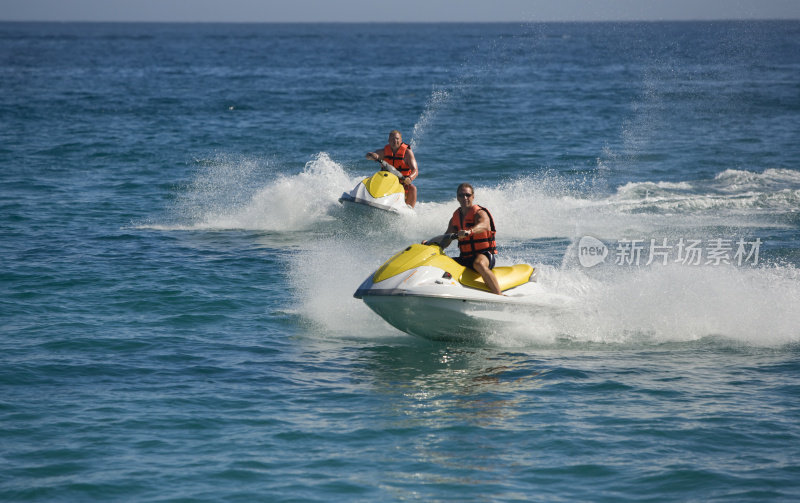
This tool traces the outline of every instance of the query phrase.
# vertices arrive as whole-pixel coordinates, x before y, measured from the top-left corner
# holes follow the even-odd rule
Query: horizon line
[[[195,20],[53,20],[19,19],[0,19],[0,23],[50,23],[54,24],[77,23],[116,24],[245,24],[374,24],[392,25],[409,24],[543,24],[551,23],[555,24],[574,23],[636,23],[715,22],[741,22],[764,21],[800,21],[800,17],[789,17],[785,18],[775,17],[750,17],[746,18],[687,18],[643,19],[611,19],[587,20],[575,19],[553,20],[502,20],[484,21],[480,20],[470,21],[439,20],[431,21],[371,21],[367,20],[357,21],[290,21],[286,20],[276,21],[237,21],[233,20],[219,21]]]

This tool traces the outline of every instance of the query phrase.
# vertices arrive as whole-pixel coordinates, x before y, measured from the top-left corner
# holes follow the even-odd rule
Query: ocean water
[[[0,24],[0,501],[797,501],[800,491],[800,22],[757,22],[538,24]],[[391,253],[442,231],[456,205],[455,186],[469,180],[498,223],[499,264],[525,261],[536,266],[543,298],[569,302],[512,313],[478,342],[433,342],[396,331],[351,294]],[[337,198],[375,168],[363,154],[382,147],[394,128],[413,146],[420,166],[416,215],[400,218],[365,217],[340,208]]]

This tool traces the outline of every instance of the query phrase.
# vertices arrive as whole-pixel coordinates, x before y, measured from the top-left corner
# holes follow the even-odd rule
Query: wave
[[[712,339],[725,346],[778,347],[800,343],[800,312],[796,308],[800,299],[800,271],[793,265],[753,267],[673,265],[643,268],[611,268],[599,271],[589,270],[573,265],[551,266],[533,262],[537,269],[538,295],[527,310],[513,309],[495,331],[486,331],[489,344],[505,347],[539,347],[580,348],[599,344],[611,347],[652,347],[667,344],[695,343]],[[312,244],[292,256],[290,279],[298,313],[314,324],[319,332],[333,337],[374,339],[401,335],[352,296],[358,285],[395,251],[384,242],[363,243],[333,237]]]
[[[348,176],[340,165],[331,160],[327,153],[321,153],[307,163],[301,173],[290,175],[280,173],[286,168],[261,159],[220,155],[209,161],[204,161],[194,179],[181,190],[164,223],[151,223],[139,226],[164,230],[250,230],[272,232],[290,232],[314,229],[331,220],[330,209],[338,204],[337,200],[342,192],[341,187],[353,186],[357,180]]]
[[[715,338],[749,346],[770,347],[794,344],[800,341],[800,314],[794,307],[800,299],[800,274],[795,266],[767,266],[759,268],[673,266],[611,270],[598,277],[577,268],[540,270],[539,281],[551,289],[575,299],[571,308],[537,326],[522,319],[516,331],[494,337],[497,341],[547,344],[566,343],[596,343],[637,346],[692,342]]]
[[[730,210],[740,212],[748,210],[772,210],[779,213],[795,212],[800,204],[800,172],[783,169],[768,169],[761,173],[729,169],[717,175],[711,180],[672,183],[664,182],[644,182],[628,183],[618,188],[615,194],[609,198],[609,202],[619,207],[621,211],[632,212],[691,213]]]
[[[796,190],[800,189],[800,171],[785,169],[767,169],[762,172],[753,172],[742,170],[728,169],[717,175],[713,180],[719,185],[719,189],[724,191],[735,192],[757,190],[761,191],[766,190]]]
[[[715,194],[684,194],[674,191],[660,191],[651,190],[644,184],[632,188],[628,188],[625,194],[620,193],[617,198],[612,198],[611,202],[621,211],[630,213],[641,212],[673,214],[696,214],[700,212],[708,213],[721,210],[728,210],[740,212],[751,210],[772,210],[783,213],[794,212],[800,203],[800,190],[794,190],[786,189],[774,192],[746,192],[733,195]]]
[[[633,182],[624,184],[610,194],[597,194],[591,180],[572,180],[551,172],[526,175],[491,186],[476,186],[476,202],[490,209],[498,225],[498,240],[521,241],[555,237],[569,238],[589,234],[605,237],[660,233],[672,235],[686,230],[719,227],[738,229],[781,226],[780,216],[796,213],[800,203],[800,173],[789,170],[772,169],[759,173],[737,170],[726,170],[710,180],[667,182]],[[353,173],[322,151],[308,162],[298,174],[281,174],[286,168],[261,159],[220,156],[202,163],[194,179],[182,189],[164,222],[151,222],[137,226],[162,230],[247,230],[284,233],[299,232],[349,232],[356,226],[368,233],[374,226],[364,225],[342,209],[337,199],[366,175]],[[424,180],[419,184],[421,200],[413,217],[393,217],[381,222],[392,233],[408,239],[423,239],[442,232],[458,203],[452,195],[438,201],[427,199]]]
[[[647,345],[693,341],[716,336],[747,345],[764,346],[798,343],[800,284],[796,265],[763,263],[753,267],[696,266],[604,267],[589,270],[578,266],[573,246],[579,236],[669,238],[674,237],[703,238],[723,232],[749,236],[766,226],[775,228],[777,214],[796,212],[800,175],[793,171],[776,169],[758,173],[729,169],[710,180],[626,183],[611,194],[596,194],[591,180],[574,181],[550,172],[517,177],[492,186],[475,185],[476,202],[489,208],[497,223],[502,265],[521,260],[536,265],[544,293],[574,299],[564,310],[541,310],[519,315],[511,329],[487,335],[493,343],[505,346],[522,345],[624,344]],[[420,203],[414,215],[366,219],[347,212],[337,198],[366,175],[353,173],[322,151],[295,174],[272,174],[282,168],[267,160],[220,156],[202,163],[197,175],[176,198],[171,222],[143,226],[167,230],[215,230],[242,229],[270,233],[307,232],[286,259],[293,304],[302,318],[332,334],[363,337],[396,332],[351,296],[361,281],[392,254],[413,242],[441,233],[458,203],[453,195]],[[543,252],[548,239],[561,238]]]

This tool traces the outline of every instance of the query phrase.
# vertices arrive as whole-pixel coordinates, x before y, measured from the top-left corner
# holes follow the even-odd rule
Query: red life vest
[[[471,257],[483,252],[488,252],[492,254],[497,254],[495,237],[496,231],[492,216],[487,209],[474,204],[468,211],[466,215],[461,214],[460,208],[455,211],[450,222],[450,227],[454,226],[458,231],[463,230],[470,230],[475,224],[478,211],[485,211],[489,218],[490,224],[490,230],[472,234],[464,238],[458,238],[459,249],[461,257]]]
[[[384,160],[393,166],[405,177],[409,176],[413,169],[405,163],[404,158],[409,145],[402,142],[396,153],[393,152],[390,145],[388,143],[384,148]]]

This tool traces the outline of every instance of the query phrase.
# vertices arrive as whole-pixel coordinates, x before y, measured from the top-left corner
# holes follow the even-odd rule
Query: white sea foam
[[[794,189],[795,193],[800,187],[800,171],[784,169],[767,169],[762,172],[753,172],[742,170],[728,169],[717,175],[714,180],[721,191],[732,192],[767,190],[769,189],[776,190]]]
[[[800,206],[800,175],[791,170],[767,170],[763,174],[737,170],[727,170],[712,180],[687,182],[633,182],[625,184],[609,195],[595,194],[590,181],[576,184],[552,173],[523,176],[492,186],[476,186],[476,203],[488,207],[496,220],[501,239],[518,240],[552,237],[571,237],[588,234],[604,237],[708,226],[750,227],[764,224],[777,225],[771,215],[796,212]],[[322,151],[308,162],[300,173],[274,176],[282,168],[262,159],[221,157],[205,164],[192,181],[179,194],[169,219],[140,227],[172,230],[212,230],[241,229],[274,232],[308,231],[331,225],[343,225],[339,197],[367,174],[351,172]],[[450,214],[458,205],[455,198],[438,201],[425,200],[424,182],[420,184],[421,200],[413,222],[395,226],[393,230],[408,238],[419,239],[443,232]]]
[[[800,299],[800,286],[798,270],[791,266],[771,266],[759,268],[675,266],[608,271],[602,277],[590,277],[581,269],[542,269],[538,279],[546,289],[570,296],[575,301],[565,310],[554,312],[545,311],[543,316],[533,310],[528,316],[521,316],[518,325],[511,330],[493,335],[494,342],[513,344],[597,343],[632,345],[655,345],[667,343],[696,341],[710,337],[716,337],[742,344],[756,346],[778,346],[800,342],[800,313],[796,308]]]
[[[675,265],[640,268],[610,268],[596,274],[576,266],[556,267],[534,263],[538,271],[536,296],[521,300],[529,304],[529,309],[514,308],[486,338],[493,344],[504,346],[547,346],[593,344],[640,346],[693,342],[708,338],[716,338],[750,346],[778,346],[800,342],[800,281],[800,272],[793,266],[738,267],[688,266]],[[399,334],[352,295],[359,284],[396,250],[382,242],[369,243],[331,238],[313,244],[292,256],[291,280],[300,313],[330,333],[340,336],[377,338]]]
[[[422,113],[414,127],[412,133],[412,139],[409,145],[414,152],[416,152],[428,128],[434,120],[440,110],[448,104],[452,97],[453,93],[442,89],[440,90],[434,90],[428,100]]]
[[[712,213],[719,217],[718,210],[728,210],[740,213],[752,209],[768,209],[783,212],[795,212],[800,202],[800,176],[795,172],[787,170],[768,170],[762,173],[734,170],[727,170],[710,181],[688,183],[684,182],[673,183],[663,182],[632,182],[619,187],[616,193],[609,197],[607,201],[621,210],[628,212],[643,211],[669,213],[695,214],[699,212]]]
[[[338,198],[346,187],[352,188],[362,177],[348,175],[343,168],[325,153],[320,153],[307,163],[301,172],[293,175],[271,175],[282,168],[260,159],[219,157],[203,167],[191,182],[179,194],[168,223],[150,224],[143,227],[171,230],[249,230],[287,232],[309,230],[333,219],[329,211],[339,205]]]
[[[673,237],[704,238],[709,226],[748,232],[748,226],[759,227],[760,213],[751,208],[771,208],[767,216],[797,210],[800,175],[784,170],[768,170],[762,174],[729,169],[708,182],[628,183],[611,195],[596,195],[587,187],[571,183],[552,173],[520,177],[495,186],[476,186],[476,202],[490,208],[499,228],[498,242],[505,249],[499,264],[525,260],[536,265],[542,298],[532,302],[529,312],[514,312],[511,326],[488,336],[493,343],[503,345],[593,344],[657,344],[693,341],[718,336],[743,344],[766,346],[796,343],[800,338],[800,281],[795,266],[762,264],[755,267],[671,266],[582,268],[569,247],[558,267],[532,261],[537,239],[558,238],[573,240],[588,234],[607,239],[634,235],[651,238]],[[373,337],[398,333],[351,296],[362,280],[390,256],[410,243],[441,233],[457,204],[456,198],[420,203],[413,217],[390,216],[382,220],[362,221],[344,211],[336,199],[365,175],[351,172],[322,152],[296,174],[266,177],[260,172],[271,168],[269,161],[241,159],[217,159],[204,168],[179,197],[175,212],[186,221],[171,229],[246,229],[279,233],[318,230],[291,255],[288,273],[300,315],[331,333]],[[549,297],[574,300],[559,306],[536,303]],[[558,257],[551,257],[550,264],[559,264]]]
[[[289,282],[295,301],[296,310],[307,320],[324,329],[323,333],[341,337],[360,337],[374,338],[376,334],[390,334],[399,335],[400,333],[370,311],[362,301],[353,298],[353,294],[362,281],[388,257],[387,251],[375,242],[331,238],[311,242],[304,250],[293,253],[289,265]]]

